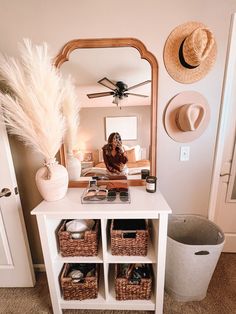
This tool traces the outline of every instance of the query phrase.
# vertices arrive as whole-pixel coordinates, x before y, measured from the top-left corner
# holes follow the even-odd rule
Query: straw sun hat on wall
[[[164,62],[166,69],[171,77],[175,80],[181,83],[192,83],[201,79],[207,74],[214,64],[217,51],[215,39],[212,33],[204,24],[197,22],[187,22],[187,23],[177,26],[170,34],[166,41],[164,49]]]

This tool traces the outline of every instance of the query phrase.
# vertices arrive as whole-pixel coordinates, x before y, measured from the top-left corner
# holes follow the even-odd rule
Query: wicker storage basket
[[[63,257],[74,256],[94,256],[98,255],[98,251],[99,229],[99,220],[96,220],[94,226],[92,230],[88,230],[84,232],[84,238],[80,239],[74,239],[72,238],[72,234],[70,232],[66,231],[66,224],[67,220],[63,220],[60,225],[58,230],[58,234],[59,246],[60,252]]]
[[[147,300],[151,298],[152,286],[152,270],[150,265],[148,264],[146,265],[150,271],[150,278],[143,278],[141,279],[139,284],[132,284],[130,283],[128,278],[122,277],[120,275],[120,266],[119,264],[115,264],[115,287],[116,299],[119,300]]]
[[[112,220],[111,225],[110,231],[111,237],[111,249],[112,255],[131,256],[147,256],[148,241],[149,235],[147,223],[143,218],[142,220],[138,219],[139,220]],[[129,230],[118,230],[119,224],[123,221],[129,228]],[[136,225],[138,228],[138,230],[135,230]]]
[[[67,264],[64,264],[60,278],[60,281],[62,293],[64,300],[78,300],[93,299],[97,298],[98,294],[98,284],[99,270],[99,266],[97,263],[96,266],[95,277],[85,277],[83,281],[84,282],[74,282],[74,281],[71,277],[67,277],[69,272],[71,268],[71,264],[65,263]]]

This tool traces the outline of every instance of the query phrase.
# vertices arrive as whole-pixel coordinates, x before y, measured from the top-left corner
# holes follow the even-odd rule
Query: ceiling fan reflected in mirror
[[[141,97],[148,97],[150,96],[146,95],[131,93],[129,91],[136,88],[151,82],[151,80],[147,80],[145,81],[129,87],[124,82],[120,81],[118,81],[115,83],[108,79],[108,78],[105,77],[98,81],[99,85],[100,84],[112,90],[112,91],[87,94],[88,98],[92,99],[93,98],[103,97],[112,95],[114,98],[112,102],[118,106],[123,98],[128,97],[129,95]]]

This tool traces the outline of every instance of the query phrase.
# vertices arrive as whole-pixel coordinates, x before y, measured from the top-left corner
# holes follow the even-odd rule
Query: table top
[[[137,186],[133,187],[129,187],[130,192],[131,202],[122,204],[114,204],[110,203],[102,204],[81,204],[81,198],[84,188],[69,188],[65,197],[61,200],[49,202],[43,201],[31,211],[31,215],[39,215],[56,216],[65,218],[91,218],[95,219],[108,218],[106,219],[119,218],[159,218],[159,214],[171,214],[171,209],[167,202],[159,190],[154,193],[147,193],[145,186]]]

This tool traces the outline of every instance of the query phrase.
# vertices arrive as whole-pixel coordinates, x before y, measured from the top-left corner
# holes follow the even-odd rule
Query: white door
[[[24,222],[20,200],[17,190],[17,186],[12,158],[5,126],[2,122],[1,113],[0,115],[0,287],[32,287],[35,283],[35,279],[28,242]],[[9,189],[11,193],[7,193],[5,189]]]
[[[214,171],[213,175],[209,213],[209,218],[221,227],[226,237],[226,242],[224,248],[224,252],[236,252],[236,185],[235,181],[236,175],[236,150],[235,146],[236,116],[236,14],[233,14],[231,21],[231,26],[229,40],[223,91],[222,98],[222,107],[219,128],[218,136]]]

